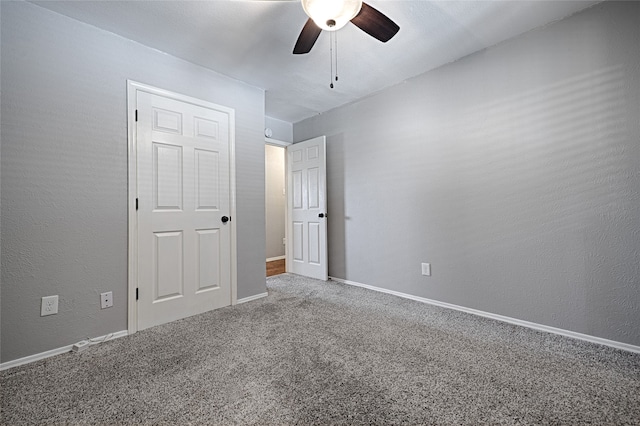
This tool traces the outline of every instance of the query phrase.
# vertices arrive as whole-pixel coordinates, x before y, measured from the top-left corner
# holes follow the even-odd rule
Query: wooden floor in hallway
[[[281,259],[279,260],[278,260],[266,262],[266,275],[267,277],[284,273],[286,272],[286,268],[285,259]]]

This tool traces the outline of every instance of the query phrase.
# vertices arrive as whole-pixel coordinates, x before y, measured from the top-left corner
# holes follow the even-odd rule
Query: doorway
[[[236,298],[235,241],[234,158],[234,142],[233,129],[235,122],[233,109],[129,81],[128,86],[129,138],[129,286],[129,333],[233,304]]]
[[[286,150],[284,146],[267,143],[265,147],[265,195],[266,257],[266,277],[286,273],[286,178],[285,166]]]

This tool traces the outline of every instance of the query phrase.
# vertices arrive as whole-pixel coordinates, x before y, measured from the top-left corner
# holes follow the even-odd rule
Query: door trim
[[[230,123],[229,130],[230,213],[231,221],[230,250],[231,305],[237,304],[237,258],[236,241],[237,237],[236,228],[236,192],[235,127],[235,110],[230,108],[199,99],[161,89],[127,79],[127,121],[128,143],[128,297],[128,312],[127,325],[129,335],[137,332],[137,313],[136,292],[138,271],[137,254],[138,256],[137,237],[138,228],[136,209],[137,187],[137,140],[135,120],[137,92],[141,91],[200,106],[225,112],[229,114]]]
[[[270,145],[282,147],[286,147],[293,144],[290,142],[288,142],[276,139],[270,138],[265,137],[265,141],[267,145]]]

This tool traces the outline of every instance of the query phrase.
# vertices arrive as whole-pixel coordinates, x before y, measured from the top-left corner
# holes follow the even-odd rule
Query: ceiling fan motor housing
[[[304,11],[321,29],[329,31],[335,31],[343,27],[360,12],[362,5],[362,0],[301,0]]]
[[[384,14],[360,0],[301,0],[302,5],[309,18],[300,33],[293,50],[293,54],[305,54],[309,52],[323,30],[334,31],[338,30],[350,22],[369,35],[384,43],[392,39],[399,30],[399,26]]]

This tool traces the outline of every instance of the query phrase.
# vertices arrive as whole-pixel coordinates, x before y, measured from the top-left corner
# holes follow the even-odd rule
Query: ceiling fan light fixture
[[[329,31],[335,31],[343,27],[360,12],[362,5],[362,0],[301,0],[304,11],[315,23],[321,29]]]

